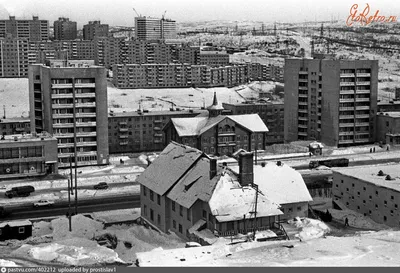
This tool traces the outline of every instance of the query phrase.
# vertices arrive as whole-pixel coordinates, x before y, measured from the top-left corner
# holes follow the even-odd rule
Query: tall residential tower
[[[375,123],[377,108],[378,60],[347,60],[325,59],[286,59],[284,71],[285,85],[284,137],[286,142],[301,140],[318,140],[330,146],[342,147],[346,146],[367,144],[375,141]]]

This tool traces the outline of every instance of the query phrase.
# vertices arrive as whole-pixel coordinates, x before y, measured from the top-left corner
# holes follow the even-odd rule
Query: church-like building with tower
[[[258,114],[234,115],[223,115],[224,108],[218,102],[215,92],[212,105],[207,108],[209,114],[208,117],[173,118],[162,128],[165,135],[165,147],[172,141],[196,148],[207,154],[220,156],[223,155],[231,155],[239,149],[243,149],[247,151],[264,150],[266,143],[266,135],[268,129]]]

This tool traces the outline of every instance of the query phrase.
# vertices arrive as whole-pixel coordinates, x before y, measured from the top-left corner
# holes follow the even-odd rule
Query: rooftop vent
[[[390,175],[387,175],[385,179],[386,180],[393,180]]]
[[[282,162],[281,161],[277,161],[277,166],[282,166]]]
[[[379,176],[385,176],[385,175],[382,170],[379,170],[378,175]]]
[[[264,167],[266,166],[266,163],[265,162],[261,162],[261,166]]]

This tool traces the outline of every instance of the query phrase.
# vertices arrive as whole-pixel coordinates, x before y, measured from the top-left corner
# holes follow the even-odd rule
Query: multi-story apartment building
[[[162,151],[165,147],[165,139],[162,130],[165,124],[169,122],[171,118],[179,118],[194,117],[208,112],[204,110],[179,110],[169,111],[148,111],[146,110],[134,112],[115,113],[111,112],[108,117],[109,149],[110,154],[113,153],[131,153],[147,151]]]
[[[377,116],[377,122],[376,120],[377,125],[376,140],[381,143],[388,144],[391,146],[400,146],[400,112],[380,112]]]
[[[70,159],[74,160],[76,154],[77,159],[76,166],[108,164],[107,95],[106,70],[102,67],[67,67],[53,68],[38,64],[29,66],[29,90],[31,131],[39,133],[46,131],[58,139],[58,160],[60,168],[68,166]]]
[[[30,133],[30,119],[28,118],[0,118],[0,136],[5,135],[22,134],[26,134]]]
[[[107,24],[101,24],[100,21],[89,21],[88,24],[84,25],[83,30],[83,39],[86,40],[92,40],[96,37],[108,37],[109,33],[109,25]]]
[[[28,40],[24,39],[6,38],[0,38],[0,77],[8,77],[12,78],[19,77],[25,77],[27,76],[29,60]]]
[[[376,165],[362,166],[343,168],[338,168],[333,171],[333,182],[332,187],[333,203],[340,207],[344,206],[359,213],[371,218],[374,221],[392,227],[400,227],[400,192],[399,190],[400,182],[399,178],[400,174],[400,165],[397,163],[386,165]]]
[[[204,65],[176,64],[128,64],[124,65],[116,64],[113,67],[113,84],[119,88],[154,88],[183,87],[212,87],[223,86],[230,87],[240,85],[248,82],[247,70],[245,65],[239,65],[219,67],[211,67]]]
[[[272,102],[258,103],[235,103],[237,104],[224,103],[222,104],[224,109],[231,111],[232,115],[253,114],[258,114],[265,124],[269,130],[266,134],[266,145],[270,145],[276,143],[284,143],[284,102],[270,101]]]
[[[16,19],[15,16],[10,16],[8,20],[0,20],[0,38],[5,38],[11,36],[12,38],[23,39],[27,39],[31,41],[36,41],[49,40],[49,22],[46,20],[39,20],[38,16],[33,16],[32,20],[24,20]]]
[[[330,146],[342,147],[346,146],[367,144],[375,141],[377,104],[378,60],[346,60],[324,59],[285,59],[285,83],[284,88],[285,98],[285,123],[284,136],[286,142],[301,140],[318,140]]]
[[[162,19],[146,17],[135,17],[135,35],[137,39],[144,40],[175,39],[177,35],[176,30],[176,22],[172,20],[162,18]]]
[[[202,65],[206,65],[214,67],[226,66],[229,65],[229,54],[225,51],[217,51],[205,50],[201,50],[199,56],[199,64]]]
[[[57,140],[46,132],[41,134],[33,134],[13,135],[0,137],[0,180],[10,178],[20,178],[44,175],[46,174],[57,173]]]
[[[60,17],[57,21],[54,21],[54,39],[57,40],[75,40],[77,37],[77,23],[69,20],[69,18]]]

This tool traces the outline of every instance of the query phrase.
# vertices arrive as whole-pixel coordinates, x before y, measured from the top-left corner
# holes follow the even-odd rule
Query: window
[[[25,231],[25,227],[19,227],[18,232],[19,233],[24,233]]]
[[[387,217],[385,215],[383,218],[384,222],[388,221],[387,220]]]
[[[372,196],[370,194],[369,199],[372,200]]]
[[[343,180],[341,180],[342,185],[343,184]]]
[[[360,192],[357,192],[357,195],[360,196]]]
[[[202,218],[206,220],[207,218],[207,214],[206,210],[204,210],[203,209]]]
[[[396,210],[398,207],[398,205],[397,204],[394,205],[395,207]]]
[[[393,213],[394,213],[392,209],[390,212],[393,217]]]
[[[288,211],[290,213],[294,210],[291,208],[289,208]]]
[[[143,195],[146,196],[147,196],[147,189],[144,185],[143,187]]]
[[[173,220],[173,228],[176,229],[176,222],[177,221]]]
[[[299,207],[301,206],[297,207],[297,211],[301,211],[301,207]]]
[[[356,184],[352,183],[352,187],[355,187],[355,185]]]
[[[183,225],[179,224],[179,232],[182,233],[182,226]]]
[[[391,196],[391,200],[394,200],[394,196]]]
[[[151,208],[150,210],[150,217],[151,221],[154,221],[154,212]]]
[[[157,195],[157,204],[160,205],[161,205],[161,197],[158,193]]]
[[[172,211],[175,211],[175,203],[176,202],[172,201]]]
[[[183,216],[183,208],[180,204],[180,208],[179,212],[180,216]]]
[[[386,208],[387,205],[387,201],[385,199],[384,204]]]
[[[191,210],[189,209],[187,209],[187,220],[191,221]]]
[[[349,190],[349,188],[346,188],[347,193]]]
[[[150,200],[153,201],[154,201],[154,193],[151,189],[150,191]]]
[[[143,210],[143,215],[147,216],[147,205],[144,205],[143,209],[144,211]]]
[[[378,207],[378,204],[375,204],[375,208],[378,209],[379,205]]]
[[[212,216],[211,212],[208,216],[208,221],[211,222],[212,222]]]
[[[349,202],[346,202],[347,207],[349,204]]]
[[[364,205],[366,202],[364,199],[363,201]]]
[[[157,218],[157,222],[160,226],[161,222],[161,217],[158,213]]]
[[[338,184],[334,185],[338,188],[339,187]]]
[[[285,209],[283,208],[279,209],[283,212],[281,213],[285,213]]]
[[[366,187],[363,187],[363,190],[366,191]]]
[[[360,210],[360,206],[357,206],[357,209]]]
[[[376,191],[375,194],[378,195],[378,191]]]

